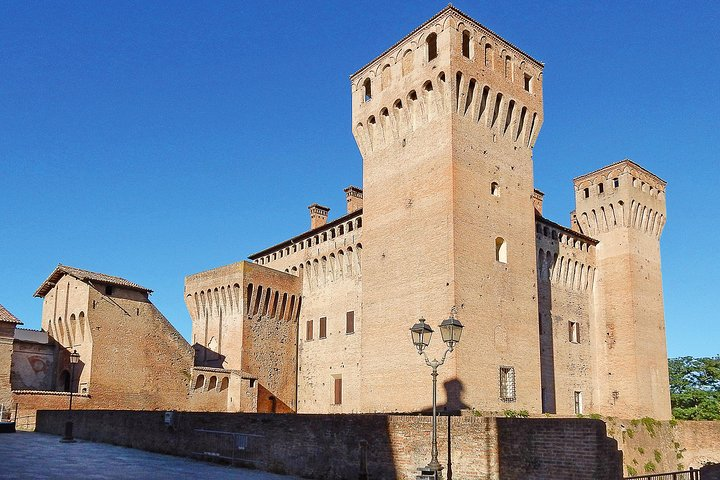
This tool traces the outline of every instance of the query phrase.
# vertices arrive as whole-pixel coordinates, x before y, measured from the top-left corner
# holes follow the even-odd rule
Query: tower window
[[[619,177],[618,179],[617,177],[613,179],[613,186],[614,188],[618,188],[619,186]]]
[[[510,79],[512,79],[512,60],[510,56],[509,55],[505,57],[505,68],[504,72],[505,78]]]
[[[322,317],[320,318],[319,331],[319,339],[323,339],[327,337],[327,319],[326,317]]]
[[[501,237],[497,237],[495,242],[496,252],[496,261],[503,263],[507,263],[507,244],[505,240]]]
[[[334,405],[342,405],[342,376],[339,375],[334,377]]]
[[[313,320],[308,320],[306,323],[306,341],[310,341],[313,340]]]
[[[499,371],[500,377],[500,399],[504,402],[514,402],[516,399],[516,395],[515,374],[514,367],[500,367]]]
[[[488,67],[492,68],[492,45],[488,43],[488,44],[485,45],[485,55],[484,62],[486,67]]]
[[[471,51],[470,32],[466,30],[463,32],[462,39],[462,55],[467,58],[471,58]]]
[[[589,188],[585,188],[584,191],[584,198],[589,198],[590,195]]]
[[[364,100],[365,102],[369,102],[372,98],[372,95],[371,82],[370,78],[368,78],[363,82]]]
[[[598,193],[603,193],[604,191],[604,185],[603,183],[599,183],[598,186]]]
[[[569,338],[569,342],[578,344],[580,343],[579,326],[579,322],[568,321]]]
[[[527,74],[524,74],[524,89],[529,92],[531,92],[531,75]]]
[[[500,192],[499,191],[499,184],[496,182],[492,182],[491,185],[491,194],[494,196],[499,196]]]
[[[351,334],[355,332],[354,313],[354,311],[348,311],[346,314],[346,334]]]
[[[579,415],[583,413],[582,394],[583,393],[579,391],[575,391],[574,394],[574,402],[575,414]]]
[[[437,34],[433,33],[428,36],[426,41],[427,47],[427,58],[428,62],[436,58],[438,54],[437,49]]]

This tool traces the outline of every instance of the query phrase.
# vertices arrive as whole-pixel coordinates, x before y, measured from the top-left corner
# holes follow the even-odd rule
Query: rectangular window
[[[351,334],[355,332],[354,311],[350,311],[346,313],[346,334]]]
[[[306,340],[309,341],[313,340],[313,320],[308,320],[306,324]]]
[[[614,178],[613,180],[613,184],[614,188],[618,188],[619,186],[619,178]]]
[[[531,76],[527,74],[525,74],[524,77],[524,89],[529,92],[531,91]]]
[[[589,198],[590,195],[589,188],[585,188],[584,191],[584,196],[585,198]]]
[[[574,394],[574,402],[575,414],[579,415],[583,413],[582,394],[583,393],[579,391],[575,391]]]
[[[516,399],[515,376],[514,367],[500,367],[499,371],[500,373],[500,400],[506,402],[514,402]]]
[[[326,338],[327,334],[327,319],[326,317],[322,317],[320,318],[319,331],[319,338],[322,339]]]
[[[338,376],[334,377],[334,404],[337,405],[341,405],[342,403],[342,378],[341,376]]]
[[[569,323],[568,321],[569,338],[569,342],[578,344],[579,342],[580,344],[579,329],[579,323],[570,321]]]
[[[605,184],[601,183],[599,184],[598,185],[598,193],[602,194],[604,191],[604,185]]]

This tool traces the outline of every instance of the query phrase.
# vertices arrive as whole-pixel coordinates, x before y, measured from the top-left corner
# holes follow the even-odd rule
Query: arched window
[[[413,51],[409,49],[404,52],[402,60],[402,74],[405,75],[412,71],[413,65]]]
[[[391,68],[389,64],[386,64],[383,68],[381,74],[381,88],[384,89],[388,88],[391,82],[392,78],[392,72]]]
[[[506,79],[512,79],[512,62],[511,58],[508,54],[505,58],[505,69],[504,74]]]
[[[369,102],[372,98],[372,93],[371,82],[370,78],[366,78],[366,79],[363,84],[363,91],[364,97],[363,97],[365,102]]]
[[[499,188],[499,184],[496,182],[492,182],[491,185],[491,194],[494,196],[499,196],[500,193]]]
[[[497,237],[495,243],[496,261],[503,263],[507,263],[507,244],[505,240],[501,237]]]
[[[208,390],[210,391],[214,390],[217,386],[217,377],[215,376],[211,376],[209,381]]]
[[[195,383],[195,387],[193,387],[197,390],[201,390],[202,389],[204,385],[205,379],[204,375],[200,374],[202,375],[198,375],[198,376]]]
[[[228,377],[224,377],[221,381],[220,386],[220,391],[223,391],[227,389],[229,385],[229,379]]]
[[[491,44],[487,43],[485,46],[485,55],[484,62],[486,67],[488,67],[492,69],[492,55],[493,49]]]
[[[471,58],[471,49],[470,32],[467,30],[465,30],[462,35],[462,55],[467,58]]]
[[[437,47],[437,33],[431,33],[427,38],[426,42],[427,48],[427,58],[428,62],[436,58],[438,54]]]

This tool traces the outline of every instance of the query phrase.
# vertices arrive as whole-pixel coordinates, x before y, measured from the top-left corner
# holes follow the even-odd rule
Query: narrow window
[[[334,404],[337,405],[341,405],[342,403],[342,377],[340,376],[335,376],[334,379]]]
[[[580,343],[579,330],[579,324],[580,323],[571,321],[568,323],[569,335],[569,341],[572,343],[576,343],[576,344]]]
[[[514,367],[500,367],[500,400],[506,402],[514,402],[516,399],[515,376]]]
[[[306,340],[309,341],[313,340],[313,320],[308,320],[306,323]]]
[[[229,385],[229,379],[228,377],[224,377],[221,381],[220,386],[220,391],[223,391],[227,389]]]
[[[503,263],[507,263],[507,245],[505,240],[501,237],[497,237],[495,242],[496,250],[496,261]]]
[[[505,57],[505,69],[504,74],[506,79],[512,79],[512,63],[511,58],[509,55]]]
[[[364,100],[365,102],[369,102],[372,98],[371,82],[370,78],[368,78],[364,81],[363,85],[364,95]]]
[[[426,41],[427,47],[427,56],[428,62],[431,61],[437,57],[437,34],[433,33],[428,36]]]
[[[604,192],[604,185],[605,184],[602,183],[598,184],[598,193],[600,193],[600,194]]]
[[[488,67],[492,68],[492,45],[488,43],[488,44],[485,45],[485,55],[484,62],[486,67]]]
[[[327,319],[326,317],[322,317],[320,318],[319,331],[319,339],[325,339],[327,336]]]
[[[217,385],[217,377],[215,376],[211,376],[210,379],[208,387],[208,391],[211,391],[216,389]]]
[[[499,196],[499,184],[496,182],[492,182],[491,185],[491,194],[494,196]]]
[[[466,30],[463,32],[462,41],[462,55],[467,58],[471,58],[471,53],[470,32]]]
[[[583,413],[582,396],[582,392],[578,391],[574,391],[574,402],[575,414],[580,415]]]
[[[584,198],[589,198],[590,195],[589,188],[585,188],[584,191]]]
[[[618,179],[617,177],[613,179],[613,186],[614,188],[618,188],[619,186],[619,177]]]
[[[524,74],[524,88],[527,92],[531,92],[531,76],[528,74]]]
[[[354,311],[348,311],[346,314],[346,334],[351,334],[355,332]]]

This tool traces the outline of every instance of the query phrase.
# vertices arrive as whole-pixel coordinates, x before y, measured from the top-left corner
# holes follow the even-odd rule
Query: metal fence
[[[701,474],[700,470],[692,469],[685,471],[671,472],[667,473],[651,474],[639,476],[625,477],[625,480],[636,480],[640,479],[647,480],[701,480]]]
[[[198,451],[192,452],[195,457],[208,461],[214,461],[228,463],[235,465],[257,467],[261,464],[260,457],[263,436],[259,435],[235,432],[200,429],[195,429],[196,439],[195,444],[199,446]]]

